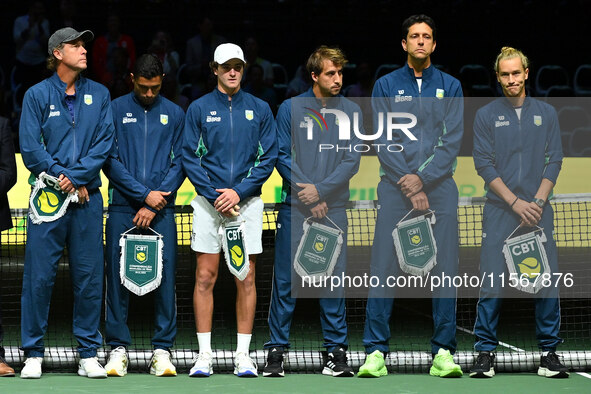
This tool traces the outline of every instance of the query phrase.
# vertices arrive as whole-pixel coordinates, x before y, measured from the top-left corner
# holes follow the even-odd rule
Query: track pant
[[[484,206],[483,219],[483,234],[480,263],[480,272],[493,273],[498,285],[499,274],[505,272],[505,278],[508,278],[508,271],[502,251],[504,241],[520,223],[518,216],[508,208],[504,208],[488,203]],[[476,338],[475,351],[494,351],[498,345],[497,330],[502,299],[502,290],[500,286],[490,287],[490,281],[484,281],[477,307],[477,316],[474,330]],[[558,344],[562,343],[562,339],[558,337],[560,326],[560,307],[557,288],[541,289],[534,301],[535,313],[536,334],[539,348],[543,351],[554,351]],[[546,204],[539,226],[543,228],[547,240],[544,244],[551,272],[558,272],[558,261],[556,244],[553,237],[553,210],[551,204]]]
[[[393,241],[392,233],[396,225],[412,208],[410,200],[403,195],[399,187],[382,178],[378,186],[378,204],[377,219],[371,259],[371,275],[379,277],[382,284],[388,276],[398,276],[404,274],[400,268]],[[449,276],[457,275],[459,256],[457,215],[458,193],[456,185],[451,176],[426,189],[430,208],[435,211],[436,221],[432,229],[437,246],[437,265],[431,270],[431,275],[439,275],[443,273]],[[389,323],[394,303],[395,292],[393,288],[371,288],[366,307],[366,317],[363,341],[367,354],[377,350],[389,352],[389,340],[391,336]],[[432,313],[434,324],[434,331],[431,341],[431,353],[436,354],[441,347],[455,353],[456,345],[456,290],[452,288],[440,288],[434,292],[432,300]]]
[[[43,337],[47,329],[51,296],[58,267],[58,262],[67,244],[68,248],[69,267],[74,295],[73,322],[73,332],[79,344],[77,349],[81,358],[95,357],[98,348],[102,345],[102,337],[99,331],[102,295],[104,265],[103,252],[103,201],[100,192],[96,191],[90,193],[90,201],[82,205],[71,203],[63,217],[53,222],[33,224],[29,218],[27,225],[27,242],[25,250],[25,260],[21,301],[21,329],[22,347],[26,357],[42,357],[44,353]]]
[[[270,330],[270,341],[265,344],[265,348],[277,347],[290,348],[289,338],[290,328],[296,303],[296,294],[292,294],[292,280],[301,280],[300,276],[293,270],[293,262],[297,248],[303,234],[303,224],[306,217],[312,215],[288,204],[282,204],[279,209],[275,245],[275,256],[272,295],[268,321]],[[334,294],[329,298],[319,298],[320,310],[320,318],[324,340],[323,346],[330,352],[336,347],[348,348],[345,302],[343,295]],[[345,271],[347,255],[347,217],[345,208],[329,208],[328,215],[345,233],[343,237],[344,242],[332,275],[339,275]],[[324,218],[320,223],[333,227],[333,225]],[[301,284],[294,284],[294,290]]]
[[[135,216],[136,212],[128,208],[123,212],[110,208],[106,226],[107,285],[106,336],[106,343],[113,348],[120,346],[129,347],[131,343],[131,335],[127,323],[129,308],[129,291],[121,284],[120,275],[120,249],[119,242],[121,234],[134,226],[132,221]],[[154,334],[152,338],[153,349],[168,349],[172,347],[175,339],[177,330],[176,319],[176,298],[175,285],[177,242],[177,235],[173,209],[168,208],[159,212],[151,223],[151,228],[164,236],[162,281],[160,285],[154,292]]]

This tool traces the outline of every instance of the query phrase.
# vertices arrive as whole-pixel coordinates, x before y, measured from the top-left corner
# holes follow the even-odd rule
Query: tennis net
[[[562,318],[560,335],[566,341],[558,349],[566,365],[576,370],[589,370],[591,365],[591,300],[582,289],[589,292],[591,273],[588,263],[591,252],[591,194],[556,196],[552,203],[555,211],[555,233],[561,270],[572,273],[581,285],[573,294],[562,294],[561,303]],[[0,286],[5,349],[8,361],[18,367],[24,359],[20,349],[20,298],[26,237],[26,210],[12,210],[14,228],[1,234]],[[425,372],[431,364],[429,340],[432,334],[431,301],[427,299],[402,299],[395,302],[391,323],[390,353],[386,360],[390,369],[402,372]],[[196,257],[190,249],[192,214],[190,206],[177,207],[176,218],[178,231],[177,296],[178,333],[173,351],[173,360],[180,372],[187,371],[198,348],[195,332],[192,301]],[[535,369],[539,360],[534,319],[533,300],[512,298],[504,301],[498,333],[501,343],[497,351],[497,371],[527,371]],[[66,254],[60,261],[52,298],[48,331],[45,338],[46,350],[44,368],[59,371],[70,371],[76,360],[76,341],[71,332],[72,312],[72,287],[70,281]],[[318,303],[316,299],[298,299],[291,331],[291,349],[286,355],[285,369],[292,372],[319,373],[325,356],[323,352]],[[265,207],[263,238],[264,253],[257,260],[256,278],[258,299],[251,348],[253,357],[261,368],[265,361],[263,345],[269,338],[267,321],[272,283],[276,210],[272,204]],[[215,350],[214,370],[230,372],[236,345],[235,290],[233,278],[222,265],[214,293],[215,302],[212,346]],[[151,338],[153,334],[153,296],[149,294],[142,297],[131,296],[128,321],[133,343],[130,350],[130,371],[146,371],[152,352]],[[462,198],[458,210],[461,270],[478,272],[482,225],[482,211],[484,202],[483,198]],[[349,222],[348,252],[350,265],[347,270],[355,270],[354,261],[370,253],[376,217],[373,201],[351,202],[348,212]],[[473,335],[477,298],[464,296],[460,293],[457,302],[457,346],[456,361],[466,370],[474,360]],[[349,360],[354,369],[364,362],[365,355],[362,343],[366,300],[362,297],[346,299],[349,334]],[[109,349],[99,351],[99,357],[103,363]]]

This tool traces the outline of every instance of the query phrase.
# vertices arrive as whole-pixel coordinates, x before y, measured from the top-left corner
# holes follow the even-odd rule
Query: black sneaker
[[[263,377],[284,377],[283,360],[283,349],[279,348],[271,348],[268,353],[267,360],[263,370]]]
[[[478,355],[474,365],[470,368],[470,372],[469,376],[475,378],[492,378],[495,374],[494,368],[493,366],[495,358],[494,354],[490,352],[483,352],[481,351]]]
[[[342,348],[337,348],[332,352],[328,354],[322,373],[322,374],[335,377],[350,377],[354,376],[353,370],[348,364],[347,359],[346,350]]]
[[[561,363],[558,355],[554,352],[550,352],[545,356],[541,356],[540,361],[540,366],[538,370],[538,375],[551,378],[569,378],[568,368]]]

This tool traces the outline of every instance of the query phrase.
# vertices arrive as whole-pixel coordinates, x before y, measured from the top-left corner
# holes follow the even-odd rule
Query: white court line
[[[521,352],[525,352],[525,350],[509,344],[499,341],[499,345],[503,346],[510,349],[514,351]],[[474,335],[474,333],[473,331],[457,325],[456,328],[461,331],[469,334]]]
[[[586,378],[591,379],[591,375],[587,373],[583,372],[575,372],[578,374]]]

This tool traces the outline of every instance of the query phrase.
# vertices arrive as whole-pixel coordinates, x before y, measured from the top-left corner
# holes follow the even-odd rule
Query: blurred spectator
[[[372,90],[374,81],[373,80],[373,74],[372,70],[370,66],[367,62],[361,62],[356,68],[356,74],[357,82],[349,88],[348,88],[346,96],[349,97],[371,97]]]
[[[258,53],[259,49],[257,41],[254,37],[248,37],[245,42],[244,51],[245,58],[246,62],[246,81],[242,82],[248,82],[248,70],[250,66],[256,64],[262,67],[263,73],[263,81],[267,86],[272,87],[274,78],[272,65],[269,61],[259,57]]]
[[[13,34],[16,50],[16,59],[14,80],[12,81],[13,85],[21,84],[25,89],[44,79],[46,75],[46,70],[45,63],[47,55],[47,44],[49,37],[49,23],[45,16],[45,8],[42,1],[30,1],[27,14],[16,18],[14,23]]]
[[[254,63],[249,66],[246,72],[247,82],[244,87],[244,91],[249,93],[267,102],[275,115],[278,103],[277,96],[274,90],[265,84],[263,77],[264,73],[263,67],[261,65]]]
[[[300,65],[297,69],[294,78],[289,82],[286,94],[286,99],[300,94],[308,90],[311,85],[310,80],[307,73],[306,74],[306,69],[305,65]]]
[[[96,79],[108,87],[113,82],[113,78],[116,72],[114,52],[114,48],[123,48],[127,53],[128,62],[126,66],[128,70],[132,70],[135,63],[136,54],[134,41],[131,36],[121,33],[120,28],[120,18],[116,15],[110,15],[107,20],[107,34],[96,38],[91,52],[93,69],[94,74]]]
[[[176,74],[180,64],[180,58],[178,53],[173,48],[172,36],[167,32],[159,29],[156,33],[148,50],[148,52],[157,56],[163,64],[164,74],[169,75]]]
[[[177,80],[174,74],[165,74],[162,83],[160,94],[164,97],[178,105],[186,112],[191,102],[191,100],[181,92],[180,92]]]
[[[77,11],[76,2],[73,0],[61,0],[59,8],[59,14],[57,18],[53,18],[51,22],[52,28],[57,29],[65,27],[70,27],[75,28],[75,22]]]
[[[100,82],[107,86],[111,95],[111,100],[131,92],[133,88],[133,84],[131,80],[130,71],[128,68],[129,60],[127,51],[123,48],[118,47],[113,49],[112,54],[114,70],[115,71],[106,73],[107,80]]]
[[[213,59],[213,54],[216,47],[227,40],[223,37],[218,35],[213,32],[214,24],[208,17],[202,17],[199,22],[199,34],[189,39],[186,45],[186,64],[193,84],[198,84],[204,87],[207,79],[211,74],[209,66],[209,62]]]

